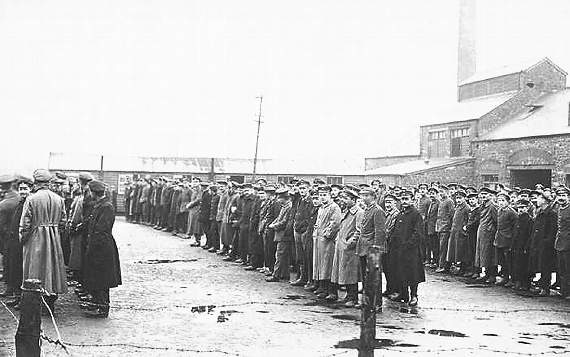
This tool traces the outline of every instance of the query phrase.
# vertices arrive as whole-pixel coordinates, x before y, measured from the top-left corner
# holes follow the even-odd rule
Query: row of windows
[[[470,128],[466,127],[467,128],[462,128],[450,130],[450,132],[451,138],[468,137],[470,134]],[[446,130],[440,130],[436,131],[433,131],[429,132],[428,137],[429,140],[441,140],[446,138]]]
[[[334,184],[343,184],[343,177],[341,176],[327,176],[326,179],[327,184],[331,185]],[[278,176],[278,182],[280,183],[287,184],[291,183],[291,181],[295,178],[292,176]]]

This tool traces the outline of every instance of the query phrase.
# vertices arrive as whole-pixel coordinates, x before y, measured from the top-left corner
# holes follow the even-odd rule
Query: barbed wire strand
[[[57,338],[57,340],[53,343],[57,345],[60,345],[69,356],[69,352],[61,337],[61,335],[58,327],[55,320],[53,313],[51,309],[45,300],[43,296],[44,295],[40,295],[42,301],[44,305],[47,309],[51,318],[52,323],[56,332]],[[46,291],[42,289],[44,293]],[[48,339],[47,341],[51,343]]]

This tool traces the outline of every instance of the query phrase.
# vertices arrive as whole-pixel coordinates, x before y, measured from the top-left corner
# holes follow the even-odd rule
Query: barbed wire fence
[[[42,302],[47,309],[57,337],[55,340],[40,330],[40,336],[41,340],[60,349],[67,355],[74,355],[68,347],[83,348],[130,348],[139,350],[158,351],[170,351],[184,353],[200,353],[205,354],[214,353],[232,356],[240,356],[240,354],[217,349],[199,349],[176,346],[155,346],[133,343],[87,343],[64,341],[62,337],[54,315],[43,297]],[[523,356],[550,355],[565,355],[570,354],[567,350],[553,351],[531,352],[509,351],[478,346],[469,347],[435,348],[424,349],[412,347],[400,348],[396,346],[384,346],[381,350],[388,352],[393,352],[405,354],[435,354],[465,351],[484,351],[499,354]],[[206,311],[210,312],[215,308],[222,308],[252,305],[288,305],[307,306],[307,303],[255,301],[215,305],[171,305],[152,308],[142,308],[135,306],[116,305],[112,308],[140,311],[158,311],[173,308],[182,308],[197,312]],[[534,308],[501,310],[487,309],[475,309],[425,306],[417,310],[432,310],[462,312],[472,312],[499,313],[503,314],[542,311],[561,313],[570,313],[570,309],[556,309]],[[329,357],[340,356],[355,351],[352,349],[343,349],[323,356]],[[13,319],[17,330],[19,321],[13,312],[8,308],[4,302],[0,301],[0,303]],[[2,338],[3,345],[8,346],[10,345]],[[314,305],[325,307],[327,305]]]

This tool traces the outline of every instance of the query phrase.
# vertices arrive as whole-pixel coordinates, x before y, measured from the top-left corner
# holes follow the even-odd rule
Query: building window
[[[429,134],[428,138],[430,141],[433,140],[442,140],[446,138],[446,131],[444,130],[439,130],[437,131],[433,131],[429,132]]]
[[[292,176],[278,176],[278,183],[287,184],[288,184],[295,178]]]
[[[334,184],[343,184],[343,178],[340,176],[329,176],[326,178],[327,184],[331,185]]]
[[[495,188],[495,187],[499,181],[499,177],[498,174],[483,174],[482,176],[483,186],[486,187]]]
[[[465,137],[469,137],[469,131],[470,131],[468,127],[464,128],[455,129],[451,130],[451,138],[458,138]]]

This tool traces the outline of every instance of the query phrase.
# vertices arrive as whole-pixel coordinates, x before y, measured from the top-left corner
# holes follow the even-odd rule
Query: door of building
[[[526,170],[510,170],[511,178],[511,184],[513,187],[528,188],[534,188],[536,184],[540,183],[545,187],[551,187],[551,170],[547,169],[532,169]]]

